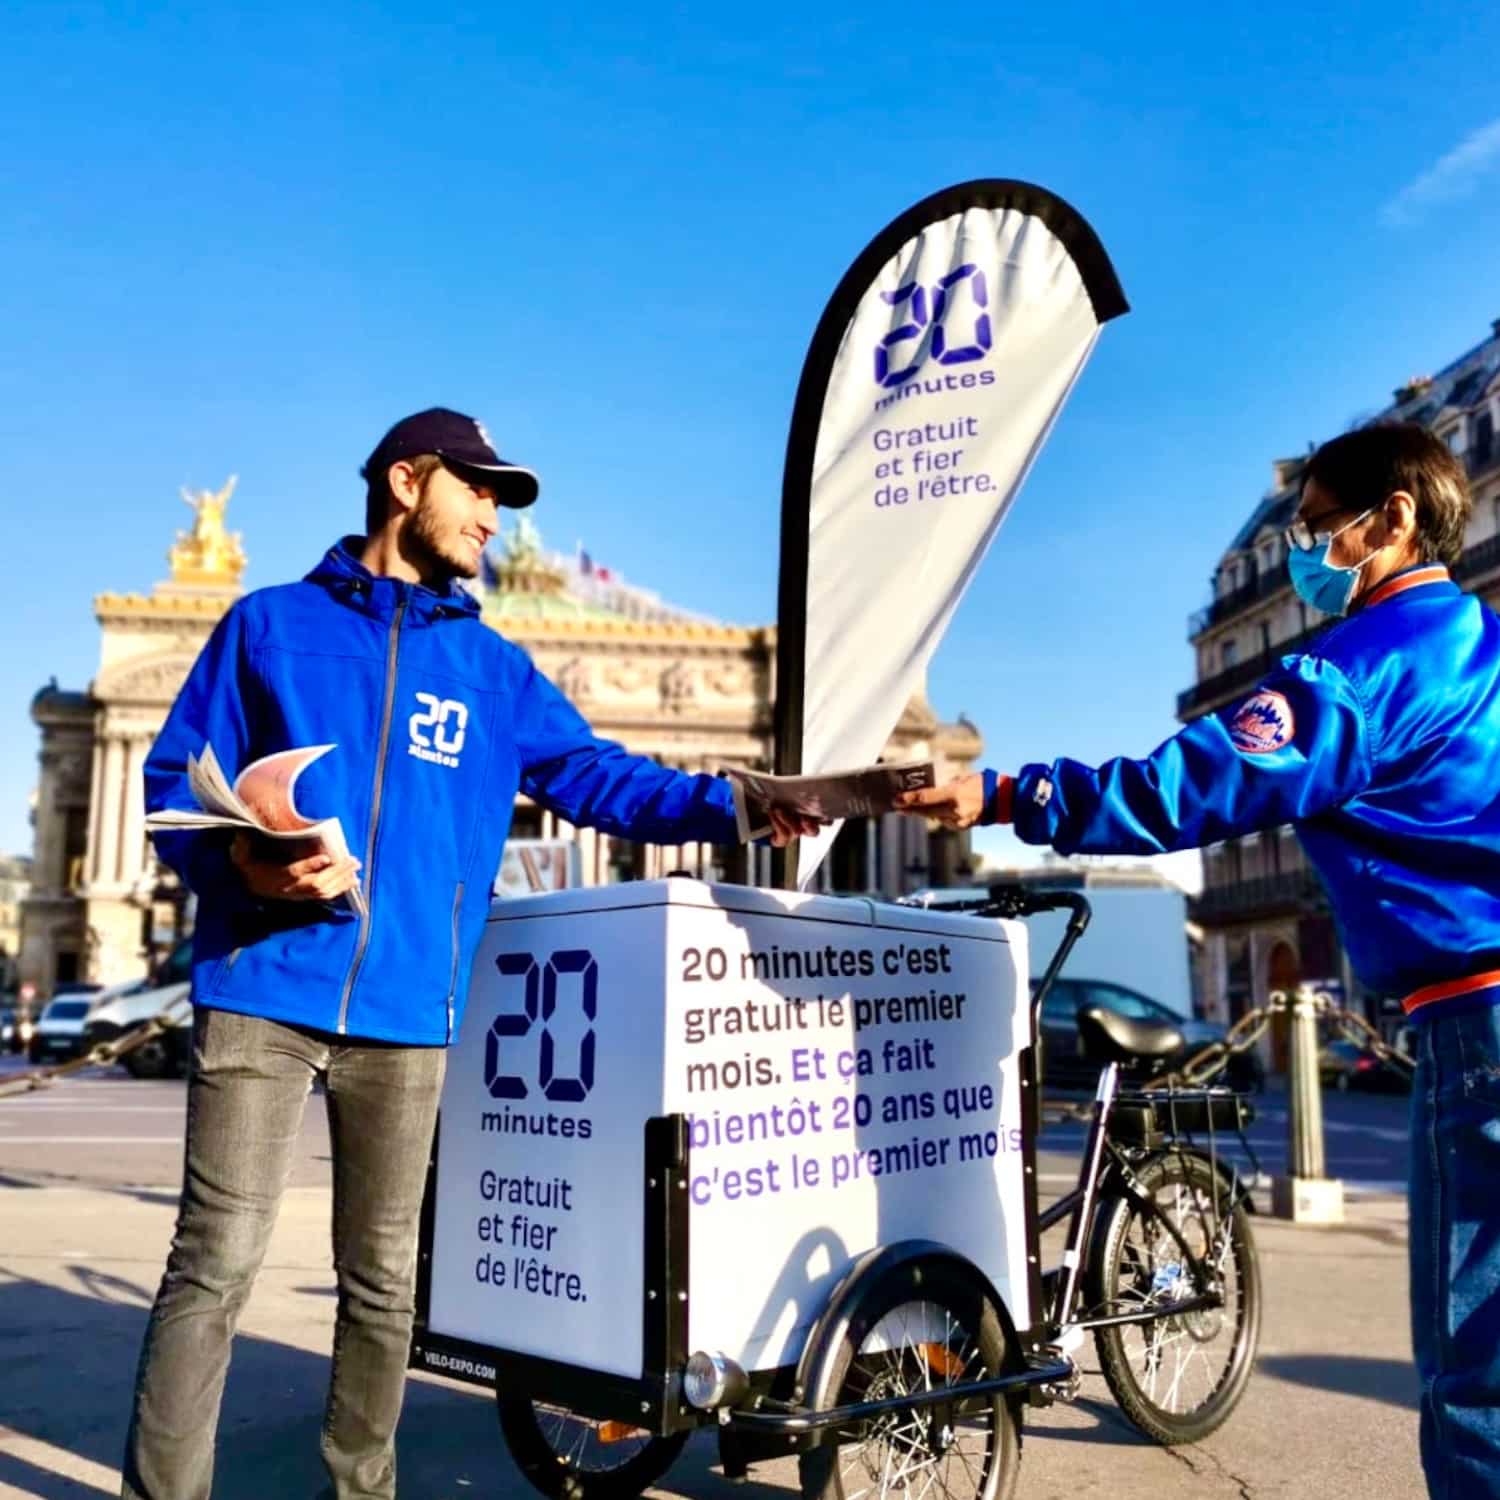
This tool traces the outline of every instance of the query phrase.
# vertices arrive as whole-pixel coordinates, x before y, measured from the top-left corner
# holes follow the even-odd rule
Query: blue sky
[[[777,512],[786,423],[807,341],[833,285],[872,233],[917,197],[971,176],[1017,176],[1050,186],[1088,216],[1110,252],[1135,311],[1110,327],[933,665],[933,703],[979,723],[993,763],[1145,752],[1173,730],[1174,697],[1193,677],[1184,627],[1222,547],[1267,483],[1270,463],[1381,405],[1397,382],[1454,358],[1500,317],[1500,107],[1493,87],[1500,9],[1469,4],[1215,7],[1051,6],[541,7],[23,4],[9,8],[0,172],[0,441],[9,585],[0,691],[0,849],[26,850],[37,740],[26,706],[49,676],[82,689],[98,666],[93,594],[151,587],[185,511],[176,492],[241,475],[230,518],[245,536],[252,586],[298,574],[359,515],[358,464],[390,419],[436,401],[471,411],[545,482],[535,517],[550,545],[573,545],[686,606],[749,624],[774,616]]]

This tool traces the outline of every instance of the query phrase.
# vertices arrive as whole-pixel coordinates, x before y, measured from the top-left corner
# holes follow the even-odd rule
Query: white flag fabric
[[[949,189],[919,203],[877,236],[844,278],[821,321],[805,364],[789,441],[782,516],[777,771],[811,774],[866,765],[878,756],[924,674],[947,625],[1091,352],[1102,323],[1128,309],[1107,255],[1086,222],[1056,196],[1026,183],[986,181]],[[808,885],[838,831],[801,841],[797,884]]]

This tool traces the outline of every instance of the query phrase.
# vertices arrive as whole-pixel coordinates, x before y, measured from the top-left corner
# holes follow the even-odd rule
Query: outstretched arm
[[[1062,853],[1151,854],[1199,846],[1249,832],[1311,818],[1359,795],[1372,776],[1371,746],[1362,706],[1349,680],[1333,664],[1306,655],[1290,663],[1237,706],[1196,720],[1143,759],[1116,758],[1096,768],[1068,759],[1026,766],[1015,778],[984,772],[903,797],[902,810],[932,817],[953,827],[1010,820],[1024,842],[1050,845]]]
[[[522,764],[522,789],[533,799],[576,824],[587,825],[631,840],[668,844],[703,842],[724,845],[739,842],[731,788],[722,778],[673,770],[647,757],[631,754],[617,743],[597,738],[567,698],[528,661],[522,670],[515,723]],[[772,816],[774,844],[817,830],[817,820],[795,818],[777,811]]]

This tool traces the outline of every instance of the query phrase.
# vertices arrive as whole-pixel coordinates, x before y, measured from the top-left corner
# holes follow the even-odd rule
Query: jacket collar
[[[1403,570],[1382,582],[1361,605],[1362,609],[1367,610],[1410,590],[1434,584],[1448,584],[1453,587],[1448,568],[1442,564],[1424,564]]]
[[[350,535],[332,546],[306,577],[308,581],[318,584],[342,603],[382,619],[391,619],[402,600],[407,604],[407,617],[428,623],[444,618],[479,617],[480,601],[453,580],[444,592],[371,573],[360,560],[356,550],[363,538]]]

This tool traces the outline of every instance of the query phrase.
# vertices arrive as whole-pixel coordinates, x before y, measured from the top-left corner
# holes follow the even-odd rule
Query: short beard
[[[436,528],[432,507],[427,503],[426,486],[402,533],[402,549],[408,560],[422,574],[442,583],[458,577],[473,579],[479,573],[478,563],[445,548]]]

